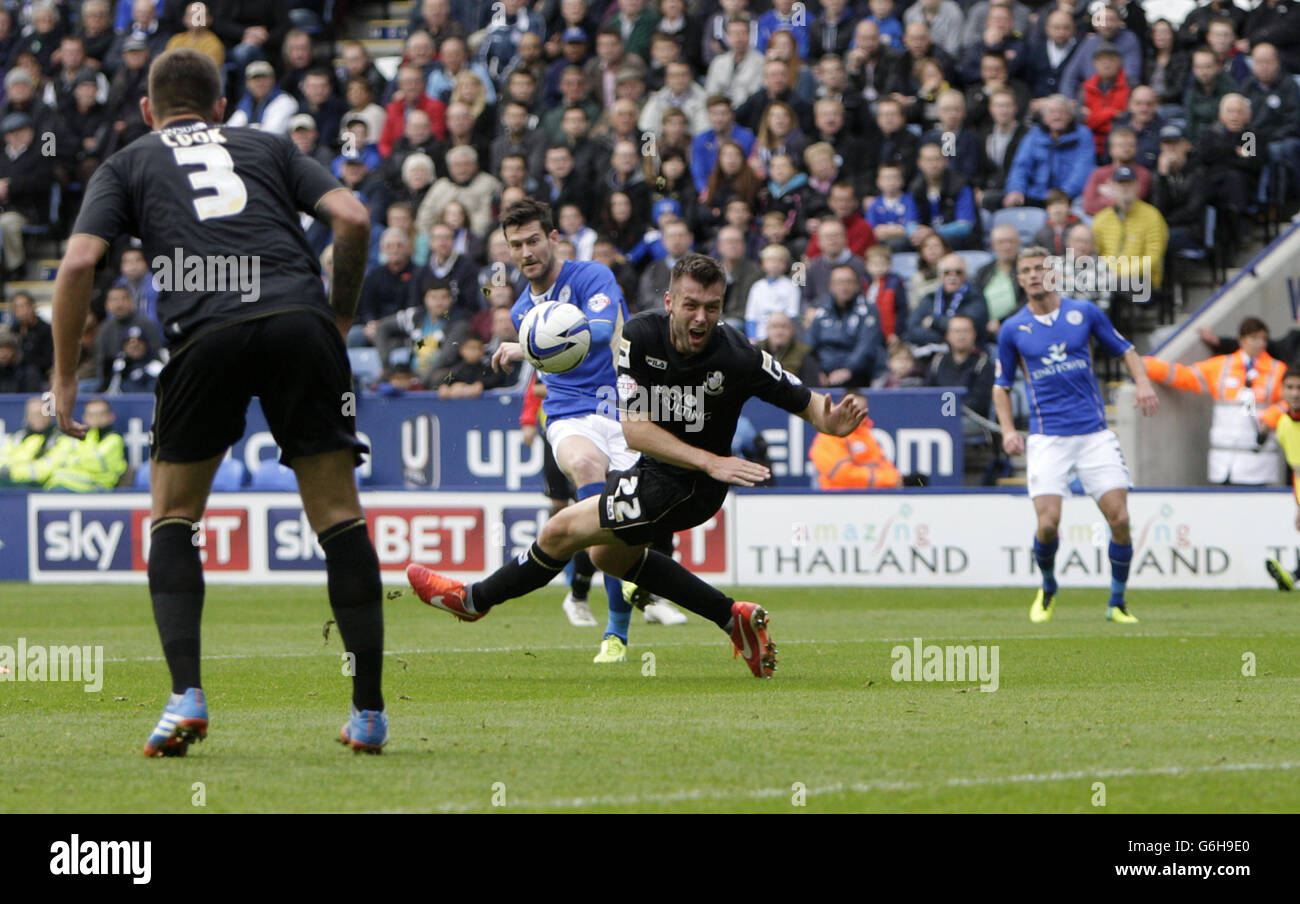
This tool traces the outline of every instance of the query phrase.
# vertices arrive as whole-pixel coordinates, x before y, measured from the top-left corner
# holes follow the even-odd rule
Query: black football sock
[[[165,659],[171,674],[173,693],[181,694],[191,687],[200,687],[200,627],[205,588],[199,548],[195,543],[195,523],[185,518],[174,517],[162,519],[152,524],[150,534],[150,549],[147,572],[152,605]]]
[[[725,631],[731,619],[732,599],[699,578],[670,557],[651,549],[646,549],[640,558],[623,577],[652,593],[673,601],[684,608],[712,621]]]
[[[382,693],[383,633],[382,587],[377,556],[366,530],[366,520],[359,518],[338,523],[320,533],[318,541],[325,554],[329,602],[346,651],[353,656],[353,706],[359,710],[384,710]]]
[[[494,606],[511,599],[517,598],[545,586],[563,569],[566,562],[552,557],[545,553],[535,541],[526,553],[509,561],[485,579],[472,585],[468,592],[468,601],[476,612],[485,613]]]
[[[589,554],[586,550],[581,550],[573,557],[573,575],[570,586],[571,594],[575,600],[587,600],[595,569]]]

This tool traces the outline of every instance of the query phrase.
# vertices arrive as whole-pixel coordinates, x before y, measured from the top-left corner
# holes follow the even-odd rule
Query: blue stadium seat
[[[891,269],[902,281],[907,282],[915,273],[918,267],[919,255],[915,252],[900,252],[892,255]]]
[[[215,476],[212,489],[217,492],[235,492],[243,488],[247,477],[247,471],[243,463],[236,459],[229,458],[221,462]]]
[[[273,458],[261,462],[252,474],[251,488],[255,490],[278,491],[297,491],[296,474],[289,468]]]
[[[973,279],[977,272],[986,265],[994,260],[994,256],[991,252],[979,250],[957,251],[965,262],[968,276]]]
[[[1046,222],[1047,215],[1045,209],[1030,207],[1013,207],[1000,210],[994,213],[992,219],[993,228],[1006,223],[1014,225],[1020,233],[1022,244],[1026,245],[1032,242],[1033,236]]]
[[[141,490],[148,490],[150,487],[150,478],[151,464],[149,460],[145,460],[137,469],[135,473],[132,485],[134,489]]]
[[[358,347],[346,349],[354,376],[364,384],[368,384],[379,378],[384,368],[378,350],[372,347]]]

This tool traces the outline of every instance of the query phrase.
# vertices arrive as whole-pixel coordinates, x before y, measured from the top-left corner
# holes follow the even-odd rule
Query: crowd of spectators
[[[1032,239],[1008,224],[989,228],[997,210],[1045,208],[1036,240],[1066,257],[1067,272],[1120,277],[1141,261],[1159,290],[1168,252],[1200,243],[1207,202],[1229,223],[1249,225],[1262,199],[1300,188],[1300,6],[1290,0],[1265,0],[1249,12],[1223,0],[1204,1],[1179,25],[1149,20],[1138,2],[899,0],[501,0],[422,0],[413,7],[396,76],[387,80],[357,40],[330,41],[293,26],[284,2],[146,0],[12,1],[0,10],[0,132],[0,231],[7,274],[25,267],[22,226],[47,220],[49,188],[61,186],[66,223],[98,162],[147,131],[139,110],[149,60],[169,47],[190,46],[210,55],[226,72],[230,122],[288,135],[299,149],[324,163],[369,206],[374,223],[371,261],[349,346],[375,348],[386,387],[437,389],[443,396],[472,396],[518,378],[483,368],[495,345],[513,337],[506,311],[524,285],[495,220],[512,201],[531,196],[552,204],[564,255],[611,266],[634,313],[659,306],[672,263],[692,248],[722,260],[728,280],[724,317],[814,384],[848,387],[970,383],[972,407],[988,411],[982,353],[1025,298],[1010,269],[1018,248]],[[99,391],[149,390],[163,354],[147,263],[129,243],[113,250],[84,339],[84,385]],[[49,369],[48,342],[15,303],[10,336],[0,337],[0,378],[20,391],[39,388]],[[303,228],[329,279],[330,229],[304,214]],[[1071,293],[1108,305],[1104,279]],[[969,251],[993,256],[971,273]]]

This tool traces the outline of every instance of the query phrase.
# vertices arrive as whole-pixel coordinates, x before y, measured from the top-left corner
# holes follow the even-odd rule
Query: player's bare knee
[[[579,456],[570,461],[571,474],[575,484],[580,487],[593,483],[604,483],[608,463],[594,456]]]
[[[1041,542],[1050,544],[1057,539],[1059,522],[1059,517],[1039,515],[1037,537]]]
[[[585,546],[580,541],[573,518],[563,512],[547,521],[538,539],[539,546],[549,555],[566,559]]]
[[[1130,521],[1127,511],[1123,511],[1107,519],[1110,528],[1112,539],[1117,543],[1121,545],[1126,545],[1131,542]]]

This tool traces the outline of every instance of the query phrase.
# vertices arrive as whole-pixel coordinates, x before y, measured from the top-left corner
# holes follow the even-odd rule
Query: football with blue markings
[[[579,307],[568,302],[548,301],[535,306],[524,316],[520,328],[520,342],[526,359],[537,369],[547,373],[558,374],[567,372],[577,367],[585,358],[591,346],[591,333],[587,318]]]

